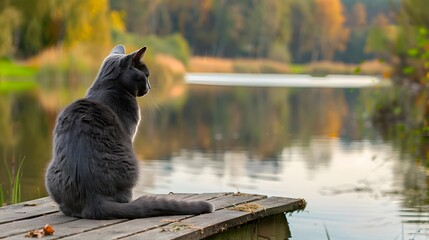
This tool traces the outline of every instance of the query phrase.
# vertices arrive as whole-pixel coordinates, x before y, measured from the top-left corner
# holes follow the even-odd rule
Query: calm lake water
[[[320,86],[290,87],[278,84],[267,87],[252,83],[250,87],[232,83],[227,86],[211,86],[195,84],[171,84],[167,87],[155,82],[149,95],[140,99],[143,118],[135,144],[135,150],[141,162],[141,177],[135,190],[135,194],[179,192],[240,192],[299,198],[303,198],[309,203],[305,211],[288,215],[289,226],[294,239],[429,239],[429,211],[426,172],[413,157],[381,134],[370,121],[366,107],[371,91],[386,91],[381,88],[349,88],[362,86]],[[23,92],[0,93],[0,155],[5,163],[0,169],[0,178],[4,191],[8,191],[8,171],[14,173],[20,162],[24,159],[22,175],[22,201],[46,196],[43,181],[44,170],[51,156],[51,134],[58,112],[62,106],[83,95],[83,91],[73,91],[75,95],[64,96],[68,91],[34,89]]]

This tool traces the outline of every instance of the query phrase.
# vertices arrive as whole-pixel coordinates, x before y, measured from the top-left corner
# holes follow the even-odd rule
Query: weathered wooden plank
[[[232,192],[220,192],[218,193],[203,193],[192,196],[186,197],[186,200],[213,200],[218,198],[225,197],[225,196],[233,194]]]
[[[15,204],[3,206],[4,207],[0,207],[0,213],[3,211],[7,211],[13,209],[17,209],[21,208],[26,205],[40,205],[45,203],[52,202],[52,200],[48,197],[43,197],[45,198],[40,198],[23,202]]]
[[[218,234],[213,235],[206,238],[203,239],[205,240],[255,240],[255,237],[257,229],[256,223],[252,223],[257,221],[253,221],[253,222],[245,224],[246,225],[237,226],[233,228],[226,230],[225,231]],[[259,240],[263,240],[261,239],[256,239]],[[268,239],[271,240],[273,239]]]
[[[46,236],[42,239],[57,239],[62,237],[75,235],[78,232],[82,232],[103,227],[108,226],[122,222],[128,221],[124,219],[108,220],[98,220],[82,219],[78,219],[74,221],[70,221],[65,224],[54,224],[52,225],[55,231],[54,235]],[[24,234],[18,234],[6,239],[11,240],[24,239]],[[41,223],[41,226],[36,228],[41,228],[45,225]],[[31,230],[33,229],[28,229]]]
[[[54,213],[59,211],[58,209],[58,205],[48,198],[43,198],[41,199],[33,200],[0,208],[0,225],[10,222],[22,219],[27,219],[32,218],[46,214]]]
[[[229,194],[223,197],[214,199],[210,201],[215,207],[217,209],[221,209],[238,204],[254,201],[266,198],[268,197],[263,195],[249,194],[239,193],[235,193],[233,194]]]
[[[59,212],[34,218],[11,222],[4,224],[0,225],[0,238],[8,237],[19,234],[23,234],[33,229],[38,229],[42,228],[47,224],[54,225],[76,220],[76,218],[66,216]]]
[[[163,227],[161,229],[155,229],[127,237],[126,239],[200,239],[223,231],[229,228],[244,224],[261,217],[277,214],[284,212],[300,209],[302,200],[285,198],[272,197],[267,199],[263,199],[252,203],[252,206],[259,206],[259,209],[254,209],[254,212],[247,212],[228,209],[223,209],[210,214],[205,214],[186,219],[176,223],[172,223]]]
[[[191,217],[191,215],[181,215],[179,216],[165,216],[149,218],[136,219],[122,222],[112,225],[100,228],[95,229],[81,233],[77,235],[70,236],[70,238],[87,239],[115,239],[128,236],[136,233],[145,231],[166,225],[170,224],[169,223],[181,220]],[[160,195],[156,195],[162,197],[167,196],[170,198],[190,200],[204,200],[215,199],[220,197],[224,197],[228,193],[204,193],[202,194],[194,194],[186,195],[180,194]],[[57,237],[60,235],[56,235]]]
[[[139,234],[133,235],[124,239],[173,239],[177,238],[181,236],[190,237],[189,239],[199,239],[194,237],[198,236],[196,235],[208,236],[212,235],[214,231],[206,232],[211,225],[215,224],[219,227],[218,231],[220,231],[227,228],[230,220],[232,219],[236,221],[241,217],[247,214],[244,212],[239,212],[226,209],[223,209],[210,214],[205,214],[201,215],[191,218],[183,220],[179,222],[169,224],[161,228],[151,230]]]
[[[256,239],[282,240],[291,238],[291,234],[288,222],[286,217],[285,214],[281,213],[257,220],[256,227]]]
[[[284,214],[282,212],[281,214],[273,215],[265,218],[254,220],[249,223],[231,228],[225,231],[218,234],[213,235],[209,237],[205,238],[205,240],[226,240],[224,239],[233,240],[267,240],[265,239],[274,240],[283,240],[291,238],[291,234],[287,220]]]
[[[64,238],[65,239],[115,239],[150,229],[156,228],[171,223],[171,221],[177,221],[185,218],[190,216],[188,215],[181,216],[176,216],[160,217],[146,218],[130,220],[125,220],[112,224],[101,226],[94,227],[90,229],[75,231],[66,235],[63,234],[69,229],[69,224],[60,226],[56,228],[56,237],[69,236]]]
[[[166,194],[145,194],[146,197],[146,195],[151,196],[156,196],[168,198],[175,199],[182,199],[190,197],[197,195],[199,194],[197,193],[171,193],[173,192]],[[139,197],[138,195],[137,197]]]
[[[280,213],[283,212],[291,212],[305,209],[306,205],[306,204],[305,200],[292,198],[278,197],[273,196],[269,198],[261,200],[257,202],[256,203],[260,204],[264,209],[264,211],[260,211],[259,216],[260,217],[262,217]]]

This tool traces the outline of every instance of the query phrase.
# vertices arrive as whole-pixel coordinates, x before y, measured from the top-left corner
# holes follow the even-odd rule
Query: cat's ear
[[[137,51],[132,54],[133,56],[132,55],[132,60],[134,64],[139,64],[141,59],[142,58],[144,54],[147,49],[147,47],[145,46],[143,47]]]
[[[110,54],[125,54],[125,47],[122,45],[118,45],[116,46],[111,50]]]

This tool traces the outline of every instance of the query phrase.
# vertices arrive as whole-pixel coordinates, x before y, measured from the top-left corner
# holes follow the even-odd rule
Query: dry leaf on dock
[[[48,224],[46,224],[42,229],[38,229],[32,230],[26,233],[25,236],[26,237],[34,237],[41,238],[47,235],[54,235],[52,234],[56,231]]]

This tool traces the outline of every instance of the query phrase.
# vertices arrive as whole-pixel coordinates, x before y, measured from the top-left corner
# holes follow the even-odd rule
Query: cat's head
[[[90,90],[103,89],[120,88],[132,94],[133,96],[140,97],[148,93],[150,89],[150,84],[148,79],[149,75],[149,71],[146,65],[141,60],[147,48],[145,47],[129,54],[125,54],[125,48],[123,45],[119,45],[114,47],[104,61],[100,69],[96,80]]]

